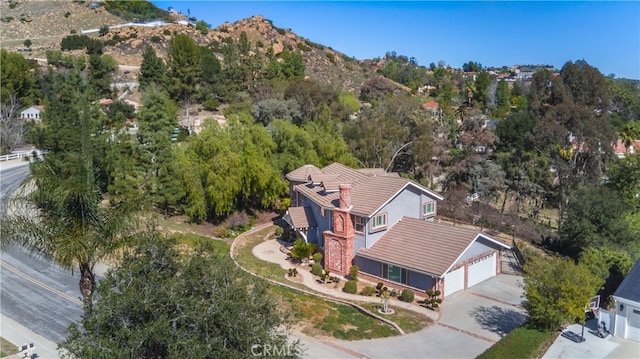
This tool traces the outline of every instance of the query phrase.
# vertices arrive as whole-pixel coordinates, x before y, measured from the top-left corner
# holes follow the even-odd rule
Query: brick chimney
[[[339,187],[339,207],[333,210],[333,230],[324,231],[325,253],[324,259],[325,263],[325,269],[328,269],[335,273],[342,275],[346,275],[351,267],[354,256],[354,236],[355,234],[353,222],[350,214],[351,202],[351,184],[341,184]]]
[[[340,194],[339,195],[339,208],[343,210],[347,210],[350,209],[351,205],[351,184],[340,184],[339,187]]]

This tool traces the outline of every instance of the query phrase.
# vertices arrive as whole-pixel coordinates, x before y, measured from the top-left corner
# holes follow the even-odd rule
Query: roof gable
[[[286,178],[291,181],[302,182],[306,182],[308,179],[310,174],[315,173],[321,173],[321,170],[315,166],[310,164],[307,164],[290,172],[285,175]]]
[[[467,228],[406,217],[404,217],[386,232],[373,246],[368,249],[363,248],[358,251],[358,255],[440,277],[444,276],[469,247],[481,236],[487,239],[498,247],[509,247],[473,229]]]
[[[317,204],[326,207],[336,207],[339,196],[338,190],[339,184],[352,184],[351,196],[352,212],[367,216],[371,216],[400,193],[404,189],[411,186],[431,197],[442,200],[443,197],[406,178],[402,178],[396,173],[387,173],[382,169],[360,169],[356,170],[338,163],[334,163],[321,169],[313,170],[306,169],[309,174],[305,185],[299,185],[295,189]],[[302,167],[286,175],[291,180],[305,171]],[[292,175],[296,171],[296,176]]]
[[[636,302],[640,303],[640,260],[638,260],[634,266],[629,272],[615,292],[614,297]]]

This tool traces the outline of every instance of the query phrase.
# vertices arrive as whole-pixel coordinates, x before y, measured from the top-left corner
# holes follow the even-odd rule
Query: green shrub
[[[349,278],[352,280],[357,280],[358,276],[359,268],[356,264],[349,269]]]
[[[155,35],[150,38],[150,40],[151,42],[156,43],[160,43],[161,39],[159,36]]]
[[[375,288],[371,286],[366,286],[368,287],[363,288],[361,292],[361,295],[368,296],[372,296],[377,293]]]
[[[275,235],[279,237],[284,233],[284,229],[281,227],[277,227],[275,231]]]
[[[317,252],[312,255],[312,258],[317,264],[318,262],[319,264],[323,257],[322,253],[318,252]]]
[[[297,48],[303,51],[307,52],[311,50],[311,48],[303,43],[297,43]]]
[[[71,14],[71,13],[67,11],[64,16],[66,17],[64,18],[68,18]]]
[[[167,36],[171,35],[171,32],[169,30],[165,29],[164,31],[163,29],[163,35]]]
[[[378,282],[376,286],[376,289],[379,294],[382,290],[382,289],[384,286],[383,282]]]
[[[12,2],[12,3],[9,4],[9,8],[11,9],[15,9],[17,5],[17,4]]]
[[[202,103],[202,105],[206,110],[211,111],[215,111],[220,105],[220,101],[214,98],[210,98],[208,99]]]
[[[414,301],[414,292],[408,289],[404,289],[401,293],[399,299],[405,302],[406,302],[410,303]]]
[[[352,294],[356,294],[357,292],[357,281],[355,280],[350,280],[346,282],[343,288],[343,292],[349,293]]]
[[[311,273],[318,276],[322,274],[323,273],[323,269],[321,264],[317,263],[313,263],[311,269]]]

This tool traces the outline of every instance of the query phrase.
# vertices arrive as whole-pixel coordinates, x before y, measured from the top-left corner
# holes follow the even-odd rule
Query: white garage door
[[[445,297],[458,291],[464,289],[464,266],[457,269],[446,274],[444,278],[444,287],[445,285],[444,295]]]
[[[470,287],[492,277],[496,275],[496,262],[495,253],[488,256],[475,261],[470,264],[468,270],[468,279],[467,283],[468,287]]]
[[[627,322],[627,331],[626,336],[627,338],[635,341],[640,342],[640,308],[630,308],[628,317]]]

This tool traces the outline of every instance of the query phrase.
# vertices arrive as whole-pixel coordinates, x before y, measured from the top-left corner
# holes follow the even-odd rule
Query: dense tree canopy
[[[172,247],[173,241],[151,233],[148,238],[127,254],[118,268],[110,270],[97,287],[97,303],[91,312],[85,314],[80,322],[72,324],[69,329],[70,334],[59,346],[68,352],[67,357],[109,357],[164,358],[188,355],[193,357],[246,358],[252,355],[251,349],[258,345],[267,345],[290,348],[283,356],[300,354],[300,346],[296,343],[288,344],[284,327],[285,323],[267,289],[266,283],[247,275],[235,266],[226,254],[211,252],[212,248],[199,248],[194,255],[182,256]]]
[[[527,261],[524,267],[524,287],[526,295],[525,307],[532,323],[542,329],[553,330],[560,329],[564,324],[573,323],[576,319],[584,323],[585,317],[584,308],[604,283],[603,279],[592,274],[588,267],[582,264],[575,264],[573,260],[567,258],[534,256]]]

